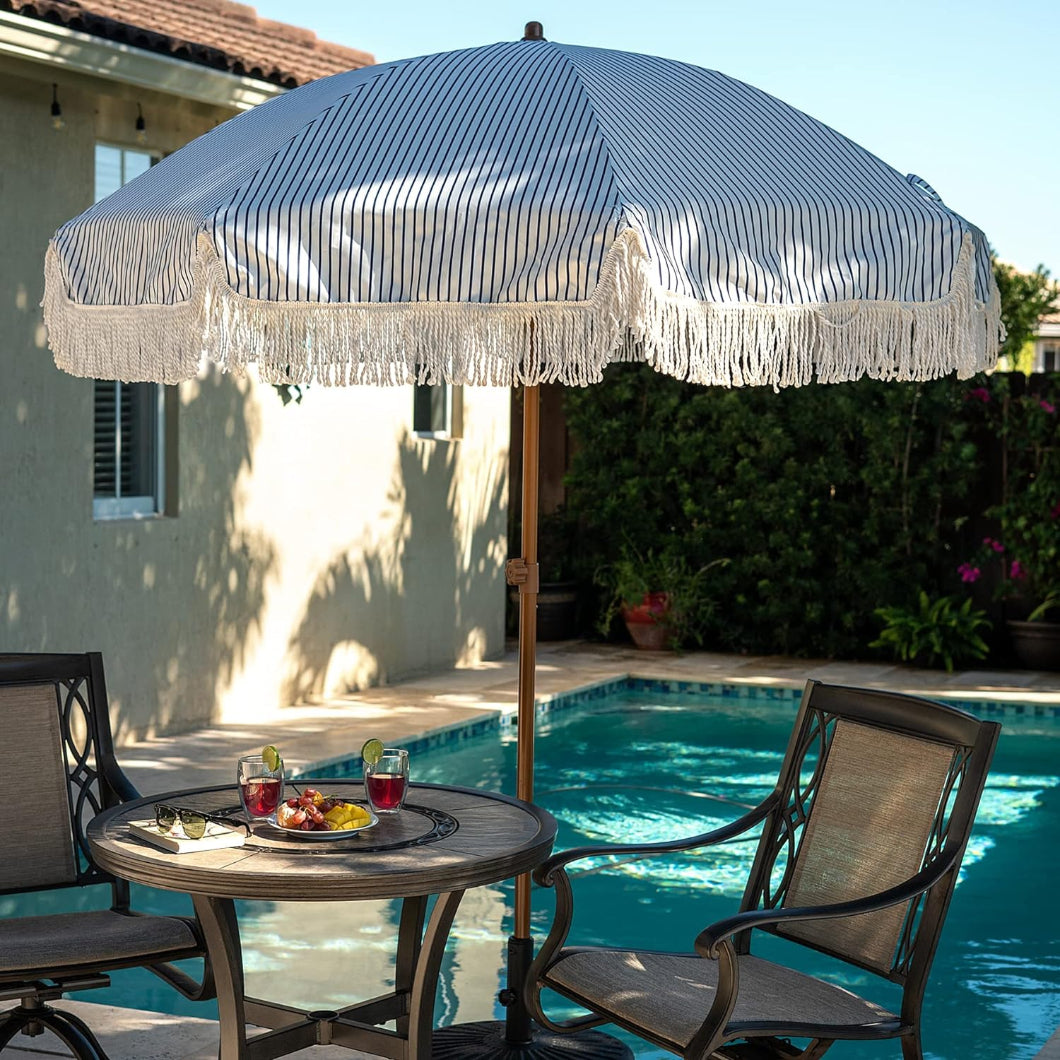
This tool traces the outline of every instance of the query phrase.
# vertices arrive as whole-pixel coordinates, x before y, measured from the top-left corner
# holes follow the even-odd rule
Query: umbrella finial
[[[545,40],[543,33],[543,27],[541,23],[536,21],[526,23],[523,40],[528,41],[540,41]]]

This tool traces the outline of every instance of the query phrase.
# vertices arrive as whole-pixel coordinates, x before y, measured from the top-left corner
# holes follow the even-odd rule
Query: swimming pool
[[[925,996],[924,1043],[929,1060],[1006,1060],[1033,1055],[1060,1023],[1060,918],[1045,898],[1060,869],[1055,839],[1060,829],[1060,710],[1006,707],[1002,738]],[[560,819],[559,848],[587,843],[659,840],[694,834],[729,821],[768,794],[776,778],[797,704],[798,691],[730,689],[689,693],[654,682],[613,682],[541,715],[536,746],[536,799]],[[349,986],[363,980],[367,996],[388,979],[391,941],[397,925],[397,903],[246,903],[239,903],[249,992],[318,1007],[350,1000]],[[576,881],[578,908],[572,942],[687,949],[700,928],[736,909],[753,851],[753,843],[728,845],[700,855],[678,855],[610,866]],[[512,899],[509,884],[468,892],[455,922],[441,977],[437,1014],[440,1023],[501,1017],[493,999],[502,984],[505,941],[511,929]],[[412,747],[414,780],[514,791],[514,731],[483,726],[479,735],[438,737]],[[83,999],[200,1016],[213,1014],[212,1006],[189,1004],[145,972],[116,973],[112,988],[82,994]],[[829,1053],[839,1060],[896,1058],[896,1045],[885,1043],[840,1043]],[[180,896],[135,888],[137,905],[157,912],[188,908]],[[542,938],[551,917],[550,893],[534,890],[533,931]],[[359,763],[336,763],[316,774],[359,773]],[[851,967],[842,981],[856,989],[872,978]],[[27,911],[24,903],[0,898],[1,914]],[[755,950],[764,953],[785,944],[763,935]],[[638,1058],[669,1055],[637,1042]],[[810,955],[804,970],[821,971],[825,959]],[[884,983],[876,995],[886,1004],[892,996]]]

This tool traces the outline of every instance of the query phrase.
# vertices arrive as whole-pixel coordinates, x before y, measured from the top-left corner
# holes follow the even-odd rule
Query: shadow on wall
[[[488,452],[475,469],[460,466],[461,446],[414,438],[405,432],[400,440],[397,465],[388,497],[389,508],[378,522],[396,528],[395,541],[366,548],[353,541],[318,577],[301,621],[288,646],[289,675],[283,690],[284,702],[294,703],[380,684],[418,670],[445,667],[502,647],[506,509],[505,454]],[[495,621],[497,629],[492,646],[488,624]]]
[[[181,411],[181,485],[180,518],[171,522],[177,531],[172,565],[163,578],[153,603],[167,612],[161,632],[163,649],[153,654],[155,687],[159,690],[160,722],[172,732],[176,718],[182,728],[213,721],[220,696],[243,665],[251,644],[260,631],[265,599],[265,586],[277,562],[276,548],[265,533],[246,529],[240,516],[239,478],[252,467],[254,446],[260,430],[251,382],[212,370],[205,380],[198,380]],[[171,599],[177,609],[166,606]]]
[[[92,382],[59,374],[51,364],[43,364],[41,377],[26,387],[25,429],[3,435],[10,440],[17,500],[5,513],[4,538],[17,544],[0,558],[0,614],[6,651],[103,651],[117,741],[195,728],[214,719],[220,690],[226,687],[260,626],[265,584],[277,558],[269,539],[242,529],[238,515],[238,480],[251,463],[256,428],[249,382],[216,373],[180,387],[179,518],[94,521],[91,508]]]

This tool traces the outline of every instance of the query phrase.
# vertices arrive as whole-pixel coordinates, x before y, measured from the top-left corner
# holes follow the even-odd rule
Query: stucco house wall
[[[412,388],[310,388],[299,403],[284,406],[272,387],[210,371],[178,388],[169,405],[176,516],[99,522],[93,519],[93,384],[54,368],[39,309],[44,250],[55,227],[91,204],[96,141],[165,153],[235,113],[235,109],[59,68],[0,55],[0,651],[103,651],[118,742],[219,721],[263,722],[286,705],[465,661],[472,662],[502,652],[508,485],[509,391],[469,387],[463,394],[463,438],[445,441],[412,434]],[[54,131],[48,115],[55,80],[66,126]],[[146,147],[135,142],[136,104],[145,115]]]

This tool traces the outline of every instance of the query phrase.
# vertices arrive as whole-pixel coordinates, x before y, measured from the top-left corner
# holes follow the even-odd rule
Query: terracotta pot
[[[1010,634],[1013,650],[1020,664],[1028,669],[1060,671],[1060,623],[1037,621],[1033,622],[1010,620],[1006,623]]]
[[[634,644],[640,649],[657,651],[669,649],[672,633],[667,619],[670,601],[668,593],[663,592],[645,593],[641,603],[635,605],[625,604],[621,613]]]

